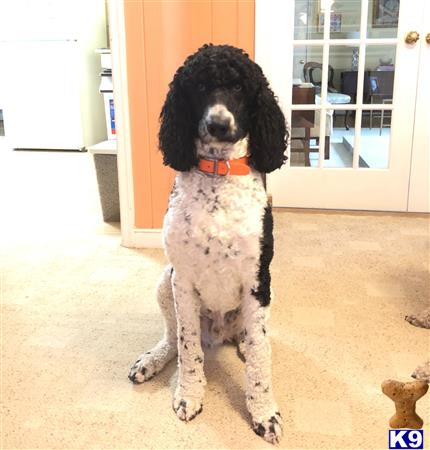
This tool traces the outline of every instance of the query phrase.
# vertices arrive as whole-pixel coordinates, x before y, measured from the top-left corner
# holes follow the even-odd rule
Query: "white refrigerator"
[[[20,149],[43,149],[80,150],[106,139],[106,131],[103,98],[98,90],[100,82],[100,60],[94,49],[106,46],[107,40],[105,4],[103,0],[82,1],[78,0],[0,0],[0,107],[3,111],[5,135],[9,147]]]

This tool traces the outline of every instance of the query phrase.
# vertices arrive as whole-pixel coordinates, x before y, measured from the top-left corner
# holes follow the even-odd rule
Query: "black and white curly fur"
[[[271,349],[266,329],[270,300],[270,265],[273,254],[273,219],[261,175],[277,169],[285,162],[287,132],[284,116],[262,71],[242,50],[226,45],[205,45],[186,59],[184,65],[177,70],[162,108],[159,141],[165,164],[178,171],[164,222],[163,233],[165,251],[170,264],[165,270],[158,285],[158,299],[165,321],[165,336],[153,349],[141,355],[131,369],[129,377],[135,384],[147,381],[162,369],[172,359],[178,356],[179,376],[173,403],[174,410],[180,419],[189,421],[202,411],[205,383],[203,345],[231,342],[237,343],[246,360],[246,400],[254,431],[269,442],[278,442],[282,432],[281,418],[273,393],[271,377]],[[234,159],[249,155],[251,170],[249,175],[208,176],[197,169],[198,159]]]

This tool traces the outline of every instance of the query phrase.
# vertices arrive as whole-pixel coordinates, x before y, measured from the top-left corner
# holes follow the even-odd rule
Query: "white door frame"
[[[128,95],[127,57],[126,44],[126,33],[124,9],[124,0],[109,0],[110,45],[112,56],[112,70],[114,86],[115,120],[116,124],[118,178],[120,203],[122,246],[136,248],[162,248],[162,242],[161,229],[150,229],[136,228],[135,223],[134,182],[133,174],[132,149]]]
[[[115,116],[117,144],[117,160],[121,223],[122,245],[128,247],[133,246],[132,234],[135,214],[134,207],[134,195],[131,147],[127,73],[126,44],[124,5],[122,0],[111,0],[109,3],[109,15],[110,45],[112,57],[112,74],[115,81],[114,93]]]
[[[404,85],[417,87],[418,74],[409,68],[418,66],[419,54],[419,47],[410,48],[404,43],[403,38],[407,32],[417,28],[417,18],[421,16],[425,0],[402,0],[397,39],[374,39],[372,43],[383,44],[400,44],[397,49],[394,93],[396,102],[392,120],[392,134],[389,169],[358,169],[358,151],[354,155],[353,168],[322,168],[324,153],[325,114],[321,114],[320,158],[320,167],[316,168],[286,166],[268,176],[268,189],[273,195],[274,206],[339,209],[406,211],[407,205],[413,131],[413,119],[415,111],[415,104],[409,95],[404,95]],[[291,92],[292,82],[294,19],[291,2],[272,0],[256,0],[256,60],[262,67],[280,101],[287,118],[290,118],[292,98]],[[364,53],[367,41],[364,34],[368,10],[368,2],[364,2],[361,15],[361,21],[363,33],[359,40],[338,39],[337,44],[359,44],[362,57],[358,77],[357,107],[362,106],[362,95],[364,75]],[[327,71],[323,71],[322,103],[325,103],[324,87],[327,83]],[[293,109],[319,109],[322,105],[300,105]],[[365,104],[364,109],[391,109],[392,105],[387,105],[383,108]],[[361,114],[357,114],[355,130],[361,129]],[[339,105],[330,105],[330,109],[354,109]],[[325,35],[329,35],[330,21],[325,20]],[[358,132],[355,142],[355,148],[359,147],[360,136]],[[323,64],[328,65],[328,52],[325,52]],[[321,41],[314,44],[329,46],[328,42]],[[313,45],[308,41],[304,41],[308,45]],[[401,116],[396,111],[402,111]],[[399,95],[402,88],[403,95]]]
[[[430,43],[426,43],[426,36],[430,31],[430,2],[427,1],[425,7],[421,30],[422,30],[420,42],[421,50],[419,77],[417,92],[417,99],[415,119],[415,128],[412,155],[408,205],[408,211],[413,212],[430,212],[430,112],[429,108],[430,102],[430,90],[428,85],[430,78]]]

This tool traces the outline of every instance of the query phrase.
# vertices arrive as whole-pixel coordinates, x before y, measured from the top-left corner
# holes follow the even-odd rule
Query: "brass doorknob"
[[[408,44],[414,44],[419,40],[420,36],[418,32],[414,31],[410,31],[406,36],[405,38],[405,42]]]
[[[426,36],[426,40],[427,44],[430,44],[430,34],[429,32]]]

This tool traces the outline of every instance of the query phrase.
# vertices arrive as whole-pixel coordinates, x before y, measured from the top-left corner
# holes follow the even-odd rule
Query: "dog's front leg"
[[[270,306],[262,306],[249,289],[249,292],[244,297],[244,303],[243,308],[245,332],[246,370],[247,381],[246,388],[246,401],[248,410],[252,417],[252,426],[254,431],[266,440],[272,443],[278,443],[282,435],[282,423],[280,414],[274,396],[272,387],[271,366],[271,347],[266,331],[266,322],[268,315]]]
[[[201,345],[200,316],[200,300],[194,289],[191,282],[184,276],[175,272],[173,276],[173,289],[177,319],[179,367],[178,384],[174,396],[173,407],[178,417],[182,420],[189,421],[202,411],[202,403],[204,392],[204,386],[206,382],[204,374],[203,365],[204,356]]]

